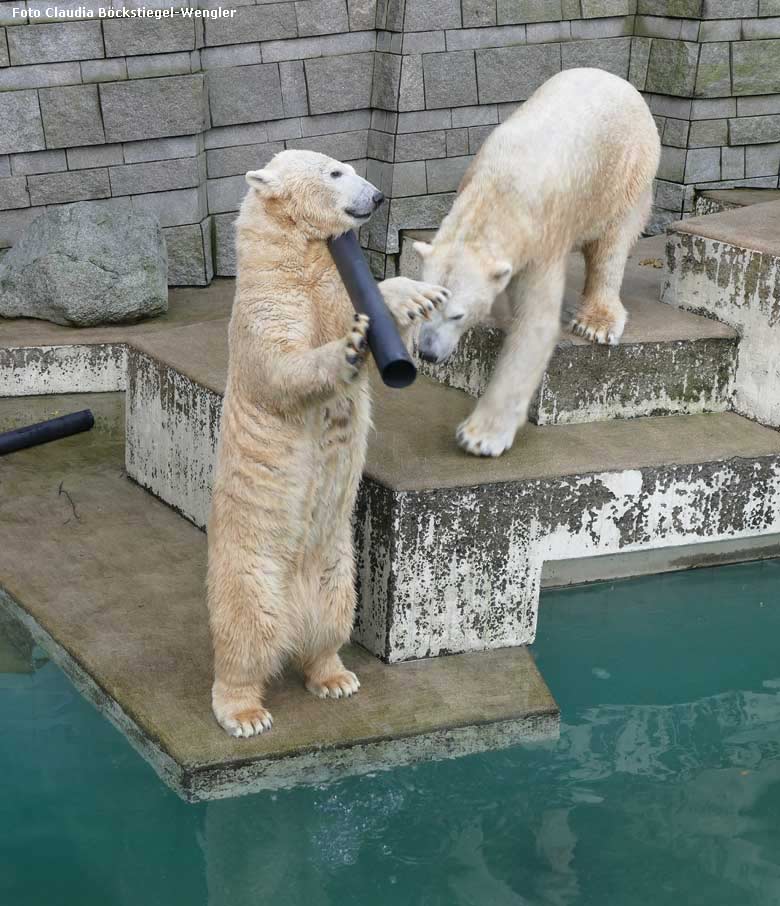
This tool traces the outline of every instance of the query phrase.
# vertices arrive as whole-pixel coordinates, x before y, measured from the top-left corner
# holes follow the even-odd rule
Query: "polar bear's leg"
[[[624,330],[627,315],[620,299],[620,289],[623,279],[626,262],[630,249],[646,223],[650,211],[651,197],[648,192],[624,220],[612,226],[598,239],[584,244],[583,251],[586,263],[586,282],[579,310],[571,325],[575,333],[595,342],[613,345],[618,343]]]
[[[306,633],[306,640],[299,656],[307,690],[319,698],[336,698],[349,697],[361,687],[357,676],[345,667],[338,654],[339,649],[348,641],[352,627],[356,603],[353,544],[350,524],[337,533],[321,574],[314,576],[310,594],[317,596],[316,602],[309,601],[305,609],[310,621]]]
[[[226,568],[219,570],[215,557],[209,567],[209,600],[210,622],[214,651],[214,682],[212,688],[212,708],[217,721],[231,736],[248,737],[272,728],[272,718],[263,703],[266,683],[281,667],[283,658],[282,627],[280,619],[281,592],[271,579],[275,572],[273,564],[261,562],[243,563],[238,569],[234,556],[223,561]]]
[[[522,279],[516,280],[512,287],[514,316],[489,385],[470,416],[458,427],[456,436],[461,447],[473,455],[497,457],[511,447],[517,430],[525,423],[530,403],[538,386],[560,333],[560,317],[565,281],[565,262],[559,259],[542,269],[531,271]]]

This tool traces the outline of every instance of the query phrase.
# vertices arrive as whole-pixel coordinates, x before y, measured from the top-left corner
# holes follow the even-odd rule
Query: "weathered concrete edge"
[[[70,343],[33,346],[0,347],[0,397],[12,397],[70,393],[115,392],[125,390],[127,343],[110,342],[97,344]]]
[[[36,642],[44,648],[50,657],[66,674],[78,692],[114,725],[125,737],[131,745],[150,765],[162,780],[181,797],[186,799],[184,788],[185,773],[180,765],[166,752],[153,742],[121,707],[118,702],[105,691],[71,653],[56,640],[22,605],[0,585],[0,607],[25,627]]]
[[[476,723],[422,734],[311,752],[282,760],[257,760],[217,767],[207,767],[185,772],[183,797],[192,802],[227,798],[302,785],[301,776],[305,776],[305,785],[331,783],[348,776],[358,776],[379,771],[388,771],[420,761],[450,759],[506,748],[522,743],[539,742],[557,738],[560,731],[560,712],[556,710],[541,711],[518,718],[490,723]]]

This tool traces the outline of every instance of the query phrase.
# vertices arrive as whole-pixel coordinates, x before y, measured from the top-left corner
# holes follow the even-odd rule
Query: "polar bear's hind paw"
[[[360,683],[357,676],[352,672],[345,669],[323,679],[308,679],[306,683],[306,689],[318,698],[331,698],[336,699],[350,697],[360,689]]]
[[[257,708],[248,708],[232,713],[220,715],[218,719],[220,724],[229,735],[239,738],[246,738],[261,734],[271,729],[273,724],[273,719],[270,713],[265,708],[259,707]]]
[[[617,345],[624,331],[626,319],[626,312],[622,307],[590,304],[592,305],[584,305],[571,322],[570,328],[575,334],[595,343],[609,345]]]
[[[499,457],[512,446],[516,431],[515,427],[496,424],[482,424],[476,412],[459,425],[456,432],[456,438],[460,447],[472,455],[486,457]]]

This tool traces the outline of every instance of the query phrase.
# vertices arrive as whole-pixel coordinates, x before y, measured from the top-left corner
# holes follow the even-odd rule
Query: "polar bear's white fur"
[[[661,153],[656,125],[642,96],[626,81],[598,69],[572,69],[548,79],[517,112],[489,136],[465,176],[453,206],[431,244],[414,244],[424,261],[423,279],[448,286],[453,295],[436,321],[424,326],[420,339],[420,352],[427,360],[441,362],[451,354],[465,329],[487,319],[497,298],[506,291],[512,314],[507,336],[491,382],[471,415],[458,427],[457,440],[470,454],[498,456],[512,445],[517,429],[525,422],[529,406],[558,337],[567,256],[573,247],[582,245],[587,272],[583,298],[572,329],[598,343],[618,343],[627,317],[619,296],[628,251],[646,223],[651,205],[651,189]]]
[[[284,151],[264,169],[246,174],[250,187],[236,224],[237,287],[229,331],[230,355],[209,526],[208,602],[215,663],[212,705],[217,720],[230,735],[248,737],[271,728],[271,717],[263,702],[267,682],[290,658],[298,664],[309,691],[320,697],[348,697],[360,687],[356,676],[345,668],[337,652],[350,635],[355,605],[351,515],[363,465],[370,418],[369,386],[364,365],[367,319],[355,315],[325,241],[365,222],[383,197],[348,165],[308,151]],[[401,277],[379,284],[386,303],[405,333],[445,301],[447,291]]]

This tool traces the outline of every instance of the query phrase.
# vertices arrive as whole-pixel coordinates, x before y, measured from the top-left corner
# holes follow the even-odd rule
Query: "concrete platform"
[[[653,415],[690,414],[728,410],[733,388],[737,335],[731,327],[681,311],[673,316],[658,302],[662,285],[665,237],[658,236],[638,241],[628,261],[622,293],[629,316],[624,337],[617,347],[598,346],[574,335],[565,327],[531,409],[530,420],[537,424],[569,424]],[[438,381],[478,397],[485,391],[503,341],[503,332],[497,328],[479,327],[467,332],[452,358],[442,365],[421,364],[421,371]],[[584,281],[584,260],[578,252],[570,257],[564,308],[566,325],[576,308]],[[422,269],[411,245],[416,238],[431,238],[435,231],[416,231],[403,234],[400,272],[419,278]]]
[[[361,597],[355,637],[377,656],[392,662],[453,652],[488,649],[527,643],[534,640],[542,566],[549,562],[774,535],[780,532],[780,435],[731,413],[612,421],[563,426],[525,426],[511,452],[496,460],[469,457],[454,443],[453,429],[474,404],[466,394],[422,377],[403,393],[375,386],[375,423],[355,523]],[[225,324],[213,323],[138,340],[130,355],[127,406],[127,470],[132,477],[202,527],[207,517],[227,357]]]
[[[761,188],[757,189],[735,189],[705,190],[697,193],[694,208],[694,216],[703,216],[715,213],[721,213],[728,210],[773,201],[780,201],[780,189]]]
[[[738,361],[734,381],[734,409],[765,424],[780,428],[780,201],[735,208],[719,214],[685,220],[670,226],[665,257],[667,266],[661,300],[676,308],[695,312],[728,324],[740,334]]]
[[[131,325],[116,325],[94,328],[75,329],[36,319],[0,319],[0,397],[79,392],[107,392],[125,389],[126,347],[135,337],[229,316],[234,292],[234,280],[217,279],[208,288],[174,288],[169,290],[169,310],[165,315]]]
[[[252,740],[235,740],[222,732],[211,715],[209,698],[211,662],[204,597],[206,550],[205,535],[124,477],[121,394],[0,401],[0,426],[12,426],[89,404],[99,417],[92,432],[0,458],[0,609],[18,618],[61,665],[87,697],[113,721],[159,773],[184,799],[195,800],[224,797],[265,789],[324,782],[343,775],[378,770],[422,759],[456,756],[555,735],[559,711],[526,649],[518,648],[477,655],[462,655],[388,667],[356,645],[347,650],[344,661],[362,677],[362,691],[351,700],[323,702],[306,693],[299,678],[287,674],[270,692],[269,705],[276,717],[273,732]]]

